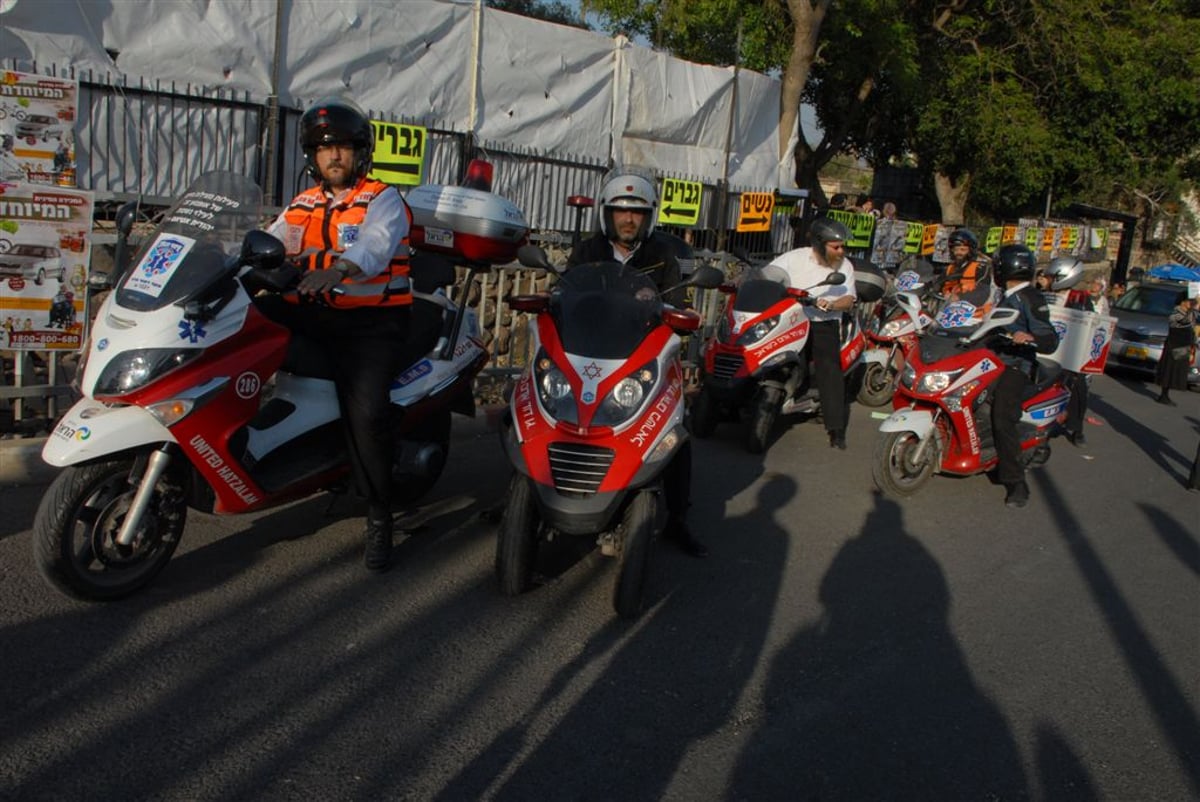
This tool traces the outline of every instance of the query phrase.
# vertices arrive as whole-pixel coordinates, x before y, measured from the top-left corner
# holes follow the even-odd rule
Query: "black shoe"
[[[840,431],[829,431],[829,437],[830,447],[845,450],[847,448],[844,431],[838,430]]]
[[[1068,432],[1067,437],[1070,442],[1077,447],[1082,448],[1086,447],[1087,439],[1083,431],[1075,431],[1073,432]]]
[[[1021,508],[1025,507],[1029,499],[1029,490],[1027,485],[1023,480],[1018,482],[1007,485],[1007,492],[1005,500],[1005,506],[1012,508]]]
[[[364,563],[368,570],[379,572],[385,571],[390,567],[392,547],[392,518],[376,519],[368,518],[365,533],[365,540]]]
[[[708,556],[708,548],[697,539],[684,523],[668,523],[666,534],[666,538],[675,544],[681,550],[690,556],[698,558],[704,558]]]
[[[1172,406],[1177,406],[1177,403],[1165,395],[1161,395],[1155,399],[1156,402],[1162,404]]]

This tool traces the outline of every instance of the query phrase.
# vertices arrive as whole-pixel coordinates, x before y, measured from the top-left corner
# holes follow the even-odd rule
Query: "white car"
[[[59,249],[53,246],[20,243],[0,255],[0,278],[17,277],[33,281],[37,285],[42,285],[48,276],[55,277],[60,284],[65,279],[65,265]]]
[[[32,140],[40,139],[45,143],[50,137],[61,140],[68,127],[59,118],[46,115],[35,115],[30,115],[23,121],[18,122],[15,128],[15,134],[19,139]]]

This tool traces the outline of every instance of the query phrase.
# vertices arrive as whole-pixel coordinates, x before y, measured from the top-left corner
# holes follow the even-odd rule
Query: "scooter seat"
[[[434,348],[442,334],[443,324],[443,308],[436,303],[415,297],[411,308],[409,334],[404,350],[403,366],[407,369],[424,357]],[[320,347],[315,341],[301,334],[296,334],[291,338],[281,369],[296,375],[329,380],[334,380],[333,364],[324,347]]]
[[[1057,380],[1064,369],[1056,361],[1039,357],[1034,372],[1034,381],[1029,384],[1023,394],[1023,398],[1029,398],[1043,391]]]

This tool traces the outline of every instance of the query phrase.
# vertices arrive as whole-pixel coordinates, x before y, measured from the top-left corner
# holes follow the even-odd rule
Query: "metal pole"
[[[739,18],[738,24],[731,103],[724,152],[722,176],[718,186],[719,191],[718,206],[718,223],[716,249],[720,251],[724,250],[726,243],[726,237],[729,185],[728,176],[737,109],[739,75],[740,71],[740,54],[743,32],[742,22]]]
[[[271,93],[267,102],[266,134],[264,145],[264,183],[265,200],[266,206],[274,206],[278,197],[277,188],[277,153],[279,149],[279,87],[281,70],[283,39],[283,10],[284,0],[276,0],[275,37],[271,84]]]

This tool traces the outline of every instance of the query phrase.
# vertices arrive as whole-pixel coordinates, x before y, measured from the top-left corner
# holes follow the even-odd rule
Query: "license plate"
[[[1149,352],[1147,348],[1134,346],[1127,346],[1123,355],[1127,358],[1146,360],[1149,358]]]

